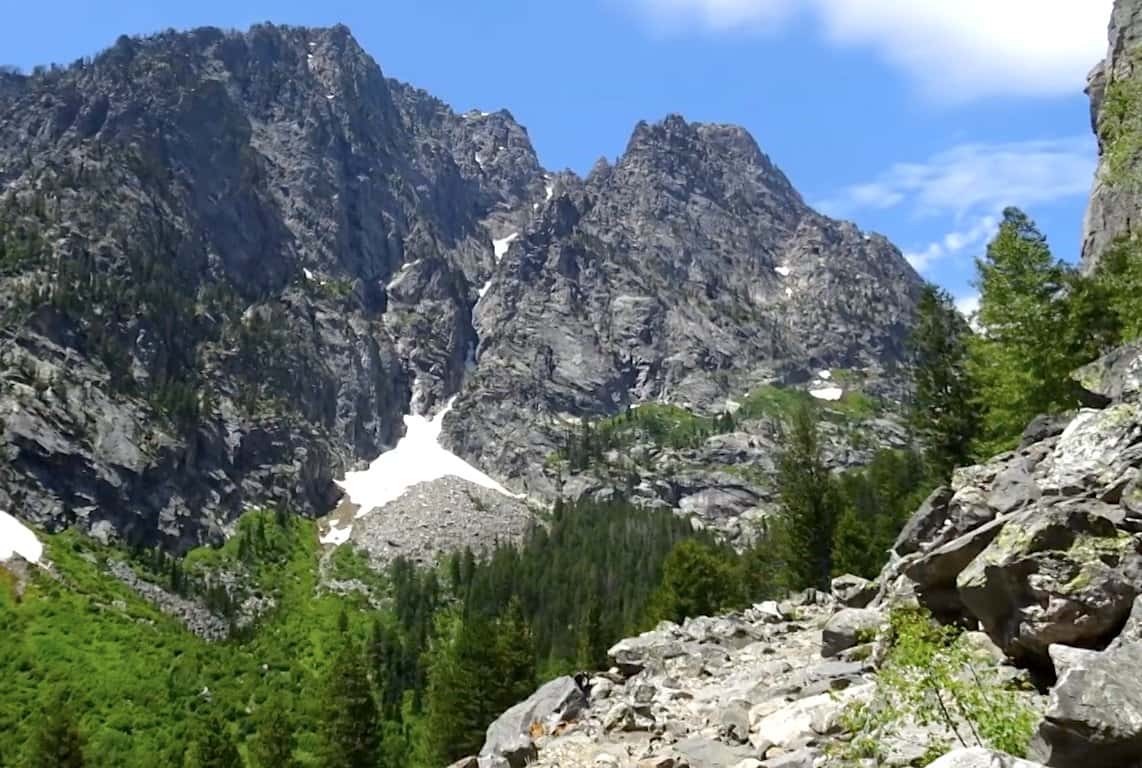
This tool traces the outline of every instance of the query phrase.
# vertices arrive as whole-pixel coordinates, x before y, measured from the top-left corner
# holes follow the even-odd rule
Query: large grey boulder
[[[1045,766],[998,752],[982,748],[971,748],[967,749],[958,749],[929,764],[929,768],[1045,768]]]
[[[842,610],[832,616],[825,625],[822,631],[822,656],[828,657],[835,656],[847,649],[870,640],[877,632],[885,620],[884,614],[876,610],[851,608]]]
[[[1035,740],[1033,753],[1053,768],[1088,768],[1092,766],[1131,766],[1142,765],[1142,597],[1134,602],[1130,619],[1117,639],[1102,653],[1068,651],[1063,654],[1052,647],[1052,656],[1063,669],[1057,683],[1051,692],[1048,708]]]
[[[530,736],[535,728],[547,734],[560,723],[573,720],[587,704],[587,697],[572,677],[560,677],[543,686],[529,698],[508,710],[489,726],[480,756],[502,756],[515,766],[514,760],[524,760],[534,756],[534,748],[531,744]]]
[[[1079,499],[1047,507],[1037,505],[1009,519],[997,537],[960,574],[956,582],[961,600],[998,646],[1014,659],[1044,666],[1050,664],[1049,647],[1053,643],[1091,647],[1109,639],[1125,621],[1135,597],[1142,592],[1142,560],[1138,538],[1119,528],[1121,510],[1096,501]]]
[[[876,583],[858,576],[848,574],[833,579],[831,583],[831,594],[842,606],[853,608],[866,608],[876,595],[878,587]]]

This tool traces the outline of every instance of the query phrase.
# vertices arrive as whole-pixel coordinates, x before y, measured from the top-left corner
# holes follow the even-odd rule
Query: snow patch
[[[494,254],[497,264],[509,249],[511,243],[520,237],[518,232],[511,234],[504,238],[493,240],[493,246]]]
[[[775,268],[775,272],[779,275],[783,277],[788,277],[792,271],[787,267],[782,266]]]
[[[811,396],[817,399],[827,401],[838,401],[842,398],[844,393],[842,389],[837,387],[828,387],[809,391]]]
[[[554,185],[549,182],[545,186],[545,201],[549,201],[552,199],[554,192]]]
[[[474,159],[477,164],[482,170],[484,167],[484,160],[480,152],[476,152],[474,155]]]
[[[335,546],[339,546],[349,541],[353,529],[351,523],[342,529],[333,524],[325,535],[320,537],[319,541],[323,544],[327,544]]]
[[[793,292],[792,288],[786,287],[785,290],[785,294],[788,298],[793,296]]]
[[[43,546],[35,534],[17,519],[6,512],[0,510],[0,562],[11,560],[14,556],[18,555],[30,563],[39,563],[43,555]]]
[[[823,380],[828,381],[832,379],[832,374],[831,370],[823,370],[818,373],[818,377]]]
[[[313,272],[307,268],[303,268],[303,274],[306,279],[307,280],[311,281],[315,280],[315,276]]]
[[[346,493],[351,502],[361,507],[356,516],[360,518],[394,501],[415,485],[449,476],[453,476],[516,499],[525,498],[511,492],[489,476],[438,444],[444,419],[456,400],[454,396],[442,410],[432,418],[411,414],[404,416],[406,432],[394,448],[382,454],[364,471],[350,472],[338,484]]]
[[[478,296],[482,299],[490,289],[493,279],[489,278],[481,288],[479,289]]]

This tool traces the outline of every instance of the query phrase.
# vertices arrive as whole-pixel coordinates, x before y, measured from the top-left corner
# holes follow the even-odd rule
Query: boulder
[[[1119,348],[1105,355],[1097,361],[1077,370],[1072,376],[1086,392],[1110,402],[1136,401],[1142,399],[1142,342],[1135,342]]]
[[[831,591],[833,596],[841,605],[851,608],[866,608],[876,595],[878,587],[876,583],[855,575],[844,575],[833,579],[831,583]]]
[[[1061,435],[1074,416],[1073,412],[1063,414],[1043,414],[1035,417],[1022,434],[1020,448],[1023,449],[1051,438]]]
[[[737,700],[731,702],[722,709],[720,719],[722,731],[729,742],[739,744],[745,743],[749,740],[750,726],[749,709],[748,702]]]
[[[960,573],[972,563],[981,552],[985,551],[1000,534],[1006,522],[1005,518],[998,518],[920,556],[904,569],[904,573],[916,586],[918,593],[933,592],[943,588],[951,588],[955,586]]]
[[[668,628],[645,633],[637,637],[624,639],[611,648],[608,655],[623,676],[632,677],[648,667],[662,668],[666,660],[687,655],[687,646],[675,636],[676,625],[671,624]]]
[[[479,768],[479,760],[475,757],[466,757],[450,765],[448,768]]]
[[[989,545],[960,574],[956,583],[963,603],[997,645],[1015,660],[1046,667],[1050,662],[1048,648],[1054,643],[1090,648],[1108,640],[1128,617],[1135,596],[1142,592],[1142,559],[1137,538],[1118,528],[1115,521],[1123,518],[1119,509],[1091,500],[1082,499],[1049,506],[1036,505],[1013,516]]]
[[[849,608],[840,611],[832,616],[825,625],[822,631],[822,656],[828,657],[835,656],[847,649],[869,641],[876,633],[884,621],[884,615],[877,610]]]
[[[955,493],[948,487],[940,487],[931,493],[901,531],[893,546],[894,551],[903,556],[918,551],[935,537],[944,525],[947,518],[948,505]]]
[[[513,758],[522,758],[534,752],[533,745],[529,751],[530,735],[537,726],[549,734],[559,723],[573,720],[587,705],[586,695],[572,677],[560,677],[543,686],[529,698],[508,710],[489,726],[480,756],[502,756],[514,766]]]
[[[1129,620],[1121,633],[1105,651],[1099,653],[1052,648],[1052,657],[1062,670],[1057,683],[1051,692],[1047,711],[1035,739],[1032,750],[1035,756],[1054,768],[1087,768],[1091,766],[1126,766],[1142,764],[1142,677],[1138,674],[1142,666],[1142,597],[1135,601]]]
[[[1094,492],[1104,497],[1112,493],[1119,494],[1135,473],[1136,466],[1142,457],[1130,449],[1142,440],[1142,403],[1121,403],[1102,410],[1083,410],[1074,419],[1060,438],[1051,455],[1044,463],[1046,470],[1038,483],[1044,494],[1071,497]],[[1107,501],[1117,502],[1114,497]]]
[[[775,746],[787,750],[797,750],[817,741],[821,736],[835,731],[845,707],[851,702],[864,699],[872,694],[874,686],[867,684],[836,693],[826,693],[798,700],[761,719],[753,724],[750,742],[759,752],[764,753]]]
[[[1012,757],[1003,753],[997,752],[982,748],[970,748],[968,749],[958,749],[945,755],[934,762],[929,764],[929,768],[1045,768],[1045,766],[1025,760]]]

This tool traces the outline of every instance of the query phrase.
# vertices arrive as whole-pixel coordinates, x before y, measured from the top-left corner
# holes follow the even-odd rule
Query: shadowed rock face
[[[274,502],[316,516],[337,503],[335,479],[396,441],[404,412],[428,412],[459,392],[456,410],[445,420],[445,443],[517,490],[553,494],[539,470],[553,443],[552,415],[602,415],[638,401],[665,399],[706,407],[768,379],[798,382],[820,367],[866,369],[880,391],[898,394],[906,383],[895,374],[920,281],[889,242],[814,213],[743,129],[690,123],[677,116],[638,126],[617,165],[600,164],[586,179],[543,171],[524,129],[507,112],[458,114],[426,93],[386,78],[344,27],[307,29],[260,25],[243,34],[204,29],[120,41],[91,61],[35,76],[0,75],[0,227],[18,245],[0,263],[0,400],[5,460],[0,466],[0,506],[49,529],[75,524],[108,535],[182,548],[219,534],[246,505]]]

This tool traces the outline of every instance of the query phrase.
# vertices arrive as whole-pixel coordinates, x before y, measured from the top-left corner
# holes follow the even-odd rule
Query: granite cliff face
[[[459,114],[424,92],[386,78],[344,27],[316,30],[260,25],[243,34],[206,29],[121,40],[94,59],[28,76],[0,74],[0,315],[3,319],[0,384],[4,461],[0,468],[0,505],[47,529],[77,524],[98,533],[181,548],[218,534],[247,506],[271,501],[312,516],[327,513],[341,495],[334,480],[397,441],[404,413],[427,413],[459,395],[443,426],[448,447],[517,490],[547,499],[559,490],[541,469],[567,418],[606,416],[636,403],[667,400],[710,411],[763,382],[806,383],[819,368],[860,369],[872,392],[895,398],[907,384],[897,368],[920,280],[889,242],[814,213],[743,129],[690,123],[677,116],[636,128],[624,156],[583,178],[542,169],[524,129],[507,112]]]
[[[1104,122],[1109,106],[1106,101],[1108,85],[1135,78],[1139,75],[1138,49],[1142,41],[1142,3],[1137,0],[1115,0],[1109,28],[1109,48],[1106,58],[1095,67],[1089,75],[1087,92],[1091,99],[1092,126],[1099,143],[1100,161],[1084,225],[1083,262],[1087,269],[1093,268],[1109,245],[1119,236],[1129,233],[1137,221],[1142,199],[1136,186],[1126,187],[1109,183],[1108,145]],[[1141,157],[1124,158],[1124,172],[1136,171],[1140,167]]]

